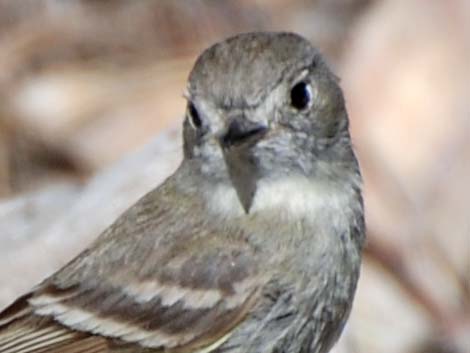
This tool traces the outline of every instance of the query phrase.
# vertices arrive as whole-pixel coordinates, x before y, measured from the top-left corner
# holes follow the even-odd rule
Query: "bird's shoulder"
[[[109,347],[115,344],[119,346],[134,345],[140,349],[158,349],[175,350],[217,346],[243,319],[256,303],[266,276],[259,268],[256,250],[241,229],[226,229],[205,219],[187,214],[194,207],[202,207],[199,202],[184,194],[176,195],[170,183],[150,192],[127,211],[86,250],[29,294],[21,298],[0,314],[0,352],[10,352],[8,347],[25,345],[26,349],[17,352],[40,352],[39,348],[47,346],[52,352],[58,342],[63,352],[75,352],[64,348],[63,344],[69,342],[71,347],[92,338],[98,352],[112,352]]]

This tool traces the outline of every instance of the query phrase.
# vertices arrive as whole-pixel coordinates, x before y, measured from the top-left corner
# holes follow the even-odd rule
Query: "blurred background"
[[[470,78],[470,0],[284,0],[232,1],[198,0],[192,1],[0,0],[0,309],[77,254],[134,201],[169,175],[181,159],[180,125],[186,105],[182,95],[190,67],[201,50],[216,41],[239,32],[257,30],[287,30],[301,33],[319,47],[340,77],[346,96],[353,138],[364,173],[368,234],[365,261],[353,313],[335,353],[470,353]]]

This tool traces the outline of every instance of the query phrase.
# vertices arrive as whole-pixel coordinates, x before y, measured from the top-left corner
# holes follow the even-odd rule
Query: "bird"
[[[160,185],[146,194],[120,216],[81,253],[51,276],[20,297],[0,313],[0,353],[105,353],[149,353],[154,352],[177,353],[327,353],[338,339],[350,314],[360,272],[365,229],[361,171],[352,144],[345,101],[338,77],[331,70],[320,52],[303,36],[289,32],[250,32],[241,33],[217,42],[203,51],[190,72],[184,96],[187,102],[183,125],[183,159],[178,169]]]

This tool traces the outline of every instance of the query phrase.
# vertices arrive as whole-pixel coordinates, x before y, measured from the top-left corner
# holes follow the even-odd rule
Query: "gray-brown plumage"
[[[212,46],[199,57],[190,75],[187,92],[188,110],[184,125],[184,159],[177,171],[160,186],[146,195],[127,211],[79,256],[2,312],[0,316],[0,353],[50,352],[72,353],[87,352],[193,352],[268,353],[327,352],[339,336],[349,314],[358,278],[364,234],[360,171],[351,146],[344,100],[336,79],[315,49],[300,36],[288,33],[249,33],[239,35]]]

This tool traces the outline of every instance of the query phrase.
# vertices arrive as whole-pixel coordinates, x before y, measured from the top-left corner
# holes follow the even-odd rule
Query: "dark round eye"
[[[202,121],[196,108],[193,103],[189,103],[188,110],[189,114],[189,118],[191,125],[195,128],[200,128],[202,125]]]
[[[312,99],[312,92],[311,87],[308,83],[304,82],[299,82],[293,86],[290,93],[291,105],[298,110],[302,110],[308,107]]]

